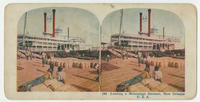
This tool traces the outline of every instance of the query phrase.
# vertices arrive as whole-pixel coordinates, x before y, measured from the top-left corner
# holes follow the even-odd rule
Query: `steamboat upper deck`
[[[73,38],[67,39],[46,37],[41,37],[27,36],[27,34],[24,38],[24,46],[30,50],[34,52],[51,51],[68,51],[66,52],[73,50],[81,50],[81,46],[85,45],[84,44],[84,41],[80,38]],[[23,37],[24,36],[20,35],[18,37],[18,48],[21,49],[22,49],[23,45]]]
[[[111,36],[111,42],[112,46],[116,47],[120,46],[119,45],[128,50],[173,50],[180,47],[180,41],[174,38],[160,38],[156,36],[153,36],[149,37],[145,35],[141,35],[121,34],[114,34],[112,35]]]

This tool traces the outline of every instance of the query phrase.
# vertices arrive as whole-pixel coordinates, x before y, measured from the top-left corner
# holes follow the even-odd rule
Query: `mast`
[[[121,33],[122,29],[122,25],[123,21],[122,23],[123,19],[123,9],[121,9],[121,11],[120,24],[119,34],[118,43],[120,47],[121,44],[120,39],[121,35],[122,31]]]
[[[164,37],[165,31],[165,27],[163,27],[163,50],[164,48],[164,39],[165,35]]]
[[[102,80],[100,79],[102,79],[101,75],[102,69],[102,62],[101,57],[102,59],[101,54],[101,48],[102,50],[101,45],[102,44],[100,43],[99,51],[99,64],[100,62],[98,69],[100,71],[98,71],[99,85],[99,92],[101,92],[101,87],[102,89],[101,85],[102,87],[101,83],[102,85]],[[100,24],[99,28],[100,30],[99,29],[99,34],[102,35],[102,26]],[[101,37],[100,36],[100,41],[101,42]]]
[[[26,28],[27,16],[27,11],[25,14],[24,25],[23,38],[22,40],[23,44],[23,49],[25,46],[24,40],[25,38]]]
[[[68,28],[68,41],[69,39],[69,26]]]

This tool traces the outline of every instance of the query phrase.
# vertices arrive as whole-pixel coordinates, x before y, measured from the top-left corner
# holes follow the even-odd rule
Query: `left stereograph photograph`
[[[96,16],[88,11],[82,9],[69,7],[50,7],[46,8],[40,8],[31,10],[24,13],[18,21],[17,36],[17,85],[16,87],[18,92],[46,91],[58,91],[73,92],[71,91],[80,92],[95,92],[99,91],[99,51],[99,22]]]

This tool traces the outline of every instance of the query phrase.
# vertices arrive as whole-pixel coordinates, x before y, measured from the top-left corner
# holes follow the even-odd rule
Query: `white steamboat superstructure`
[[[85,41],[79,37],[77,37],[69,36],[69,26],[68,29],[68,34],[63,34],[63,30],[59,28],[55,29],[55,14],[56,10],[54,8],[53,11],[53,18],[52,16],[53,22],[52,20],[53,30],[52,28],[53,32],[51,33],[47,33],[46,26],[47,28],[46,21],[47,17],[47,13],[44,13],[44,31],[43,33],[39,35],[35,34],[27,34],[26,31],[26,21],[27,13],[25,13],[24,33],[22,34],[18,34],[18,49],[21,49],[30,50],[33,52],[49,52],[64,51],[68,52],[70,51],[85,50]]]
[[[151,9],[148,9],[148,32],[146,33],[142,32],[142,15],[141,11],[139,15],[140,19],[140,29],[138,33],[139,34],[133,34],[121,33],[123,14],[123,8],[121,14],[120,28],[120,32],[116,34],[112,34],[111,37],[111,45],[109,46],[116,48],[123,48],[127,50],[128,51],[157,51],[172,50],[179,49],[181,48],[181,44],[180,40],[179,40],[175,38],[169,37],[165,37],[164,32],[164,26],[163,29],[163,36],[161,37],[155,35],[154,32],[155,28],[151,28]]]
[[[148,37],[145,35],[122,34],[113,34],[111,37],[111,42],[112,46],[118,47],[119,45],[119,38],[120,40],[120,46],[128,50],[129,51],[151,51],[166,50],[170,50],[179,49],[180,47],[180,40],[173,38],[168,38],[162,39],[157,36],[154,36]]]
[[[43,37],[27,36],[27,34],[24,38],[24,47],[27,49],[31,50],[33,52],[41,52],[45,51],[46,52],[51,51],[49,52],[54,51],[52,52],[57,51],[65,51],[67,52],[72,51],[83,50],[84,42],[85,41],[80,38],[76,37],[76,38],[65,39],[57,38]],[[18,49],[23,49],[23,35],[19,35],[18,38]]]

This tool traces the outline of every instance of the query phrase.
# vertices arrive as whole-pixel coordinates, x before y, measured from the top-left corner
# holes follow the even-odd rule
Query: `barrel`
[[[65,68],[65,62],[63,62],[63,68]]]
[[[160,61],[158,65],[160,68],[162,66]]]
[[[77,68],[77,62],[75,62],[74,67]]]
[[[86,67],[86,63],[83,63],[83,69],[87,68]]]
[[[158,62],[155,62],[155,66],[158,66]]]
[[[171,62],[168,62],[168,67],[171,67]]]
[[[154,62],[152,60],[150,64],[153,66],[154,66]]]
[[[47,59],[46,62],[47,66],[49,63],[49,61]]]
[[[141,59],[141,63],[143,64],[144,63],[144,59]]]
[[[179,67],[177,62],[175,62],[175,68],[178,68]]]
[[[82,63],[79,63],[79,68],[81,68],[82,70],[83,66]]]
[[[175,67],[175,63],[173,62],[171,62],[171,67]]]
[[[75,67],[75,63],[73,61],[72,65],[73,69]]]
[[[57,62],[57,66],[60,66],[60,62]],[[62,68],[62,65],[61,66]]]

